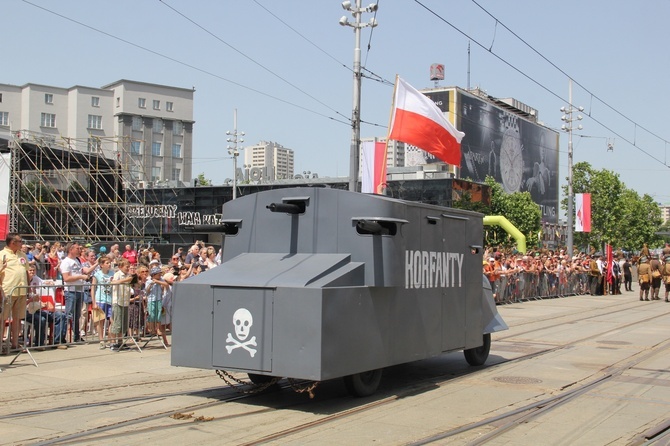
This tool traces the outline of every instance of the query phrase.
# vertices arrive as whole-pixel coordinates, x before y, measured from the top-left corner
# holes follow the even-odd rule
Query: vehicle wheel
[[[378,369],[370,371],[359,373],[347,376],[343,378],[347,390],[352,396],[359,397],[363,397],[371,395],[375,393],[380,383],[383,369]]]
[[[267,383],[273,380],[276,377],[266,375],[262,375],[258,374],[248,373],[248,377],[250,381],[254,384],[258,385],[262,385]]]
[[[491,342],[491,334],[483,334],[483,345],[479,347],[464,350],[465,360],[472,366],[478,366],[483,365],[486,361],[489,355]]]

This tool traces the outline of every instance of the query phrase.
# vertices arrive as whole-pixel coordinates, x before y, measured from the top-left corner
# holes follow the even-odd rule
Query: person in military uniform
[[[669,298],[670,288],[670,255],[666,255],[664,259],[663,272],[663,281],[665,284],[665,301],[670,302]]]
[[[660,300],[659,294],[662,280],[662,268],[663,266],[659,260],[657,254],[652,254],[652,260],[649,262],[651,278],[651,300]]]
[[[640,257],[645,256],[648,260],[651,256],[651,253],[646,243],[643,243],[643,246],[641,250],[640,251]]]
[[[643,300],[649,301],[649,291],[651,284],[651,273],[649,264],[647,256],[641,256],[639,260],[638,269],[638,281],[640,289],[639,297],[641,302]]]
[[[591,295],[596,295],[598,290],[598,286],[600,282],[601,274],[597,264],[596,259],[592,256],[587,256],[589,259],[589,272],[588,270],[589,278],[589,290]]]

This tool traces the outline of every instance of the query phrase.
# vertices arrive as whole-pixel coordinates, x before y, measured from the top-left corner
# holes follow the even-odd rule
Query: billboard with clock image
[[[537,124],[481,99],[459,91],[456,103],[456,127],[465,133],[461,146],[462,153],[460,177],[483,182],[487,176],[493,176],[507,193],[528,191],[533,199],[541,208],[543,222],[556,223],[558,219],[559,175],[558,169],[559,155],[558,149],[559,140],[557,132]]]

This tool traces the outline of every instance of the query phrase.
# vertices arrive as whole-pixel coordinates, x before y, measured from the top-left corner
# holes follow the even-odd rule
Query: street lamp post
[[[584,118],[580,115],[573,119],[573,112],[577,111],[581,112],[584,110],[582,106],[575,108],[572,104],[572,80],[569,78],[569,86],[568,107],[561,107],[560,111],[564,113],[560,119],[566,123],[562,125],[561,129],[568,133],[568,170],[567,225],[567,254],[570,259],[573,255],[574,212],[573,176],[573,150],[572,137],[573,127],[572,122],[576,120],[580,121]],[[576,130],[582,130],[583,126],[579,124]]]
[[[232,180],[232,200],[236,199],[237,193],[237,188],[236,190],[237,182],[237,158],[239,155],[237,144],[245,141],[241,137],[245,135],[244,131],[238,134],[237,127],[237,109],[234,109],[234,124],[233,131],[226,131],[226,135],[229,135],[226,142],[230,143],[227,147],[228,152],[233,158],[233,162],[234,172]]]
[[[341,17],[338,23],[342,26],[349,26],[353,28],[355,36],[354,63],[353,67],[354,77],[352,123],[352,138],[350,150],[350,154],[349,191],[358,191],[358,183],[360,136],[360,101],[361,79],[361,55],[360,44],[361,36],[360,29],[368,26],[373,27],[378,26],[376,21],[373,17],[366,23],[361,23],[361,16],[363,12],[373,12],[377,10],[377,4],[371,4],[363,9],[361,6],[361,0],[355,0],[355,7],[350,0],[342,2],[342,7],[351,13],[355,20],[354,23],[349,22],[346,16]]]

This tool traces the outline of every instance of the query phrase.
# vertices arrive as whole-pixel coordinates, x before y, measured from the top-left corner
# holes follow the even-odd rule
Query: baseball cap
[[[153,276],[153,275],[162,273],[162,271],[161,269],[157,267],[153,267],[150,271],[150,275]]]

